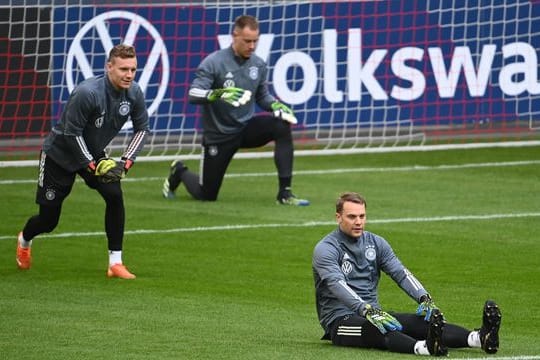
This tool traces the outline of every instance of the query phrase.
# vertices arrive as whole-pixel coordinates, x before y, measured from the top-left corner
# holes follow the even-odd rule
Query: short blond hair
[[[246,27],[247,27],[252,30],[258,30],[259,28],[258,20],[253,16],[249,15],[241,15],[236,18],[234,23],[233,32],[244,29]]]
[[[128,58],[132,58],[136,57],[135,49],[134,46],[130,45],[123,44],[119,44],[115,46],[114,46],[109,53],[108,62],[110,62],[115,58],[120,58],[124,59]]]

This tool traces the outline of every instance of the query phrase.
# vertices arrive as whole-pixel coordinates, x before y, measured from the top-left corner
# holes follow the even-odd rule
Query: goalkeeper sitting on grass
[[[144,144],[148,131],[148,117],[143,92],[134,80],[137,64],[135,50],[131,45],[116,45],[110,52],[106,67],[106,74],[85,80],[74,89],[65,107],[61,118],[44,141],[39,166],[39,174],[36,201],[39,206],[39,213],[29,218],[25,226],[18,236],[16,260],[19,268],[26,270],[32,266],[31,247],[32,239],[40,234],[54,231],[59,221],[63,201],[71,191],[77,174],[82,177],[87,186],[97,191],[105,201],[105,229],[108,241],[109,259],[108,276],[129,279],[136,278],[123,264],[122,256],[125,216],[123,197],[120,181],[131,166]],[[129,119],[133,122],[134,134],[121,159],[117,161],[106,157],[104,149]],[[92,209],[82,209],[78,210],[84,218],[86,212]]]
[[[332,341],[333,345],[387,350],[393,352],[421,355],[446,356],[449,348],[459,348],[466,347],[481,348],[487,353],[492,354],[498,352],[499,342],[498,333],[501,321],[501,313],[496,303],[490,300],[485,302],[482,317],[482,325],[479,330],[471,331],[457,325],[447,323],[429,294],[412,273],[403,266],[386,240],[375,234],[365,231],[366,217],[366,201],[357,193],[343,193],[336,202],[336,217],[338,228],[323,238],[315,247],[312,264],[315,283],[316,304],[319,321],[325,332],[323,339]],[[397,313],[389,313],[383,310],[378,299],[378,286],[381,270],[389,275],[399,286],[402,290],[419,304],[415,314]]]
[[[202,172],[200,176],[192,172],[180,161],[174,161],[171,166],[169,176],[164,182],[162,190],[163,196],[168,199],[174,198],[178,187],[182,181],[188,192],[197,200],[216,201],[227,168],[234,154],[241,148],[251,148],[260,147],[272,141],[275,141],[274,160],[278,172],[279,188],[276,198],[278,204],[302,206],[309,205],[309,201],[297,198],[291,190],[293,163],[293,142],[290,125],[296,123],[296,119],[291,109],[274,98],[269,92],[266,82],[267,66],[263,60],[254,54],[259,35],[259,26],[257,20],[251,16],[244,15],[237,18],[233,27],[231,47],[214,52],[205,58],[199,66],[189,92],[189,99],[191,103],[202,105],[202,125],[203,131],[201,168]],[[254,116],[255,103],[273,115]]]

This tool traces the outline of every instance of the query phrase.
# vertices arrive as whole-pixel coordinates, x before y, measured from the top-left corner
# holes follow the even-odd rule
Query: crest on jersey
[[[345,252],[343,256],[342,261],[341,269],[344,274],[347,275],[352,271],[352,265],[349,260],[350,260],[350,256]]]
[[[253,66],[249,68],[249,76],[252,80],[256,80],[258,77],[259,72],[257,67]]]
[[[105,112],[104,110],[101,114],[101,116],[96,119],[95,122],[95,127],[97,128],[101,128],[103,126],[104,120]]]
[[[56,196],[55,191],[52,189],[47,189],[46,193],[45,194],[46,199],[50,201],[54,200]]]
[[[344,261],[341,266],[341,269],[344,274],[347,275],[352,271],[352,264],[348,261]]]
[[[375,247],[372,245],[368,245],[366,248],[365,252],[365,256],[367,260],[372,261],[376,259],[376,254]]]
[[[127,101],[122,101],[120,104],[119,110],[118,110],[120,115],[123,116],[125,116],[130,113],[130,103]]]
[[[210,145],[208,151],[210,156],[216,156],[218,153],[218,147],[214,145],[211,146]]]

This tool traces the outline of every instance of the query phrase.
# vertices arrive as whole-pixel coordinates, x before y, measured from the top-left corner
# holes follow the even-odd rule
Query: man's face
[[[352,237],[357,237],[361,236],[364,230],[366,222],[366,211],[365,204],[359,204],[351,202],[345,202],[343,205],[343,209],[341,213],[336,213],[336,220],[342,232]]]
[[[233,49],[236,55],[246,59],[250,58],[250,57],[255,50],[259,37],[259,30],[253,30],[246,26],[242,29],[236,29],[233,33]]]
[[[128,89],[134,79],[137,66],[137,62],[136,58],[122,58],[116,57],[111,59],[111,61],[107,63],[107,67],[108,77],[113,86],[118,90],[124,89]]]

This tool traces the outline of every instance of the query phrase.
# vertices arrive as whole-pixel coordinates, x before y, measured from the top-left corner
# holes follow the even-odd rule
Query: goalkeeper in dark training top
[[[325,331],[323,339],[330,340],[334,345],[367,348],[373,348],[395,352],[422,355],[446,356],[449,348],[461,348],[466,347],[481,348],[487,353],[492,354],[498,352],[499,342],[498,334],[501,321],[501,313],[497,304],[492,299],[485,302],[482,315],[482,325],[479,330],[471,331],[454,324],[447,324],[442,313],[435,304],[433,299],[417,278],[402,264],[387,241],[378,235],[365,231],[366,217],[366,200],[356,193],[343,193],[336,202],[336,219],[338,227],[322,239],[314,249],[312,266],[315,286],[317,314],[321,325]],[[385,273],[411,298],[419,304],[415,313],[392,313],[384,311],[379,301],[378,288],[381,271]]]
[[[60,120],[45,139],[41,152],[36,200],[39,207],[39,213],[29,218],[25,226],[18,236],[16,260],[20,269],[30,269],[32,260],[31,251],[32,239],[40,234],[53,231],[59,222],[63,201],[71,192],[77,173],[85,181],[86,185],[98,192],[105,201],[105,230],[108,242],[109,257],[108,276],[129,279],[136,278],[123,264],[122,256],[125,216],[123,196],[120,182],[132,165],[143,146],[149,132],[148,115],[142,90],[134,80],[137,64],[135,49],[128,45],[117,45],[110,51],[106,67],[106,74],[88,79],[79,84],[72,92],[65,106]],[[117,161],[107,157],[105,150],[108,145],[128,120],[132,120],[134,133],[122,157]],[[83,215],[87,209],[79,209]]]
[[[199,175],[192,172],[180,161],[175,161],[171,166],[169,176],[164,182],[162,189],[163,196],[168,199],[174,198],[177,189],[182,182],[191,196],[197,200],[216,201],[228,166],[235,153],[242,148],[253,148],[260,147],[270,142],[274,142],[274,161],[277,171],[279,185],[276,197],[277,203],[285,205],[308,206],[310,201],[298,198],[293,194],[291,188],[293,173],[293,142],[290,123],[296,124],[296,118],[290,108],[272,96],[269,91],[266,80],[268,70],[265,62],[254,53],[259,37],[259,25],[257,19],[248,15],[238,16],[233,26],[231,46],[214,52],[206,57],[199,66],[189,91],[189,101],[202,107],[202,125],[203,129],[201,171]],[[255,115],[255,104],[264,110],[272,114]]]

